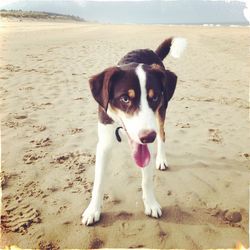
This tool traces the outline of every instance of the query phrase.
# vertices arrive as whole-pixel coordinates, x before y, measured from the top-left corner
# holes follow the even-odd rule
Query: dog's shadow
[[[218,227],[228,227],[232,226],[228,222],[223,220],[219,213],[215,213],[213,210],[204,208],[195,208],[175,206],[169,206],[167,207],[163,207],[162,212],[163,213],[161,217],[157,219],[155,218],[148,217],[142,212],[133,213],[129,213],[124,211],[118,212],[104,212],[101,216],[101,220],[97,224],[103,227],[111,226],[115,223],[123,221],[128,223],[128,220],[133,221],[145,221],[146,218],[157,221],[158,219],[160,222],[167,223],[179,224],[188,225],[205,225],[210,224],[214,225]]]

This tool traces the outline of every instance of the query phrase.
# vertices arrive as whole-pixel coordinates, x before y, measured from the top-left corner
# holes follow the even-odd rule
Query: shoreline
[[[0,15],[0,19],[4,22],[33,22],[60,23],[76,23],[82,24],[86,23],[90,24],[109,25],[119,25],[124,26],[122,25],[143,26],[151,26],[158,25],[156,26],[179,27],[223,27],[221,28],[229,27],[250,28],[250,24],[230,23],[192,23],[188,24],[168,23],[116,23],[102,22],[86,20],[83,21],[66,19],[64,20],[59,18],[57,19],[47,18],[49,19],[43,18],[33,18],[13,17],[1,17]]]

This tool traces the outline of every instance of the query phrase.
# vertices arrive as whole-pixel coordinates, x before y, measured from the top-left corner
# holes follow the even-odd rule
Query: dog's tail
[[[162,61],[169,53],[170,51],[171,56],[175,58],[179,58],[183,52],[187,45],[187,42],[185,38],[176,37],[176,38],[171,37],[171,38],[166,39],[164,42],[159,45],[155,52],[160,58]]]

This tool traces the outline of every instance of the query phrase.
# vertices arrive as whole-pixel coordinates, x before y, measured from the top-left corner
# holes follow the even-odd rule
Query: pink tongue
[[[133,152],[133,156],[135,161],[138,166],[143,168],[144,167],[148,165],[150,160],[150,153],[148,149],[148,147],[145,143],[144,145],[133,142],[132,144]]]

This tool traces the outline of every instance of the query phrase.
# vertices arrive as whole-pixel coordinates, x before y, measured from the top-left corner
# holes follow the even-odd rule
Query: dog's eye
[[[126,103],[127,105],[130,101],[130,100],[129,96],[125,95],[124,95],[120,97],[120,101]]]
[[[157,95],[153,97],[152,100],[153,102],[157,102],[159,98],[159,96]]]

